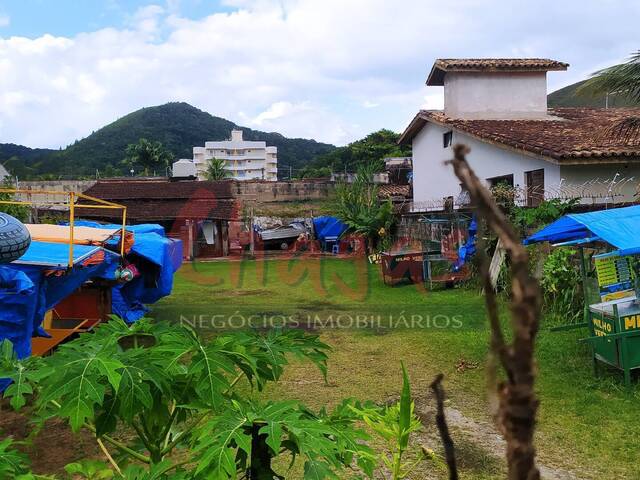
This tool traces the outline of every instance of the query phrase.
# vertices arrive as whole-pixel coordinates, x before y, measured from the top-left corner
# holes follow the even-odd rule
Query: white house
[[[269,146],[263,141],[249,141],[243,140],[243,130],[232,130],[231,139],[223,141],[206,141],[204,147],[193,147],[193,162],[195,163],[199,180],[205,179],[205,174],[209,161],[214,158],[225,160],[225,168],[230,174],[229,178],[240,180],[252,180],[261,179],[271,181],[277,181],[277,147]]]
[[[420,111],[402,134],[400,142],[413,144],[413,186],[414,202],[418,210],[420,204],[428,205],[452,196],[456,198],[462,193],[459,181],[445,161],[452,158],[452,146],[460,142],[471,148],[468,161],[479,177],[486,179],[488,185],[504,182],[518,188],[527,204],[534,205],[543,199],[555,196],[574,196],[593,201],[631,201],[640,180],[640,141],[636,139],[625,141],[612,130],[612,126],[631,116],[640,116],[640,109],[606,109],[572,108],[547,109],[546,75],[548,71],[566,70],[569,64],[547,59],[440,59],[435,62],[427,80],[427,86],[444,86],[444,111]]]

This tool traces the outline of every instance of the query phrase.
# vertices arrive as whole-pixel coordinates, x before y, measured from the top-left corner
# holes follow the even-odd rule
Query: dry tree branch
[[[484,288],[491,331],[491,348],[505,373],[506,380],[498,384],[498,422],[507,444],[508,479],[513,480],[537,480],[541,476],[535,464],[535,448],[533,442],[538,404],[534,389],[535,373],[535,339],[539,327],[541,303],[538,282],[529,274],[528,255],[515,232],[487,189],[471,169],[465,158],[469,148],[458,144],[454,148],[454,159],[450,161],[457,176],[468,191],[479,216],[500,239],[511,261],[511,324],[514,338],[510,344],[506,343],[500,327],[497,304],[493,288]],[[482,271],[485,287],[489,281],[486,267]]]
[[[444,447],[445,457],[449,472],[449,480],[458,480],[458,476],[454,443],[450,435],[444,410],[444,404],[445,394],[441,383],[444,377],[442,373],[436,376],[430,386],[434,394],[437,403],[436,422],[440,437]]]

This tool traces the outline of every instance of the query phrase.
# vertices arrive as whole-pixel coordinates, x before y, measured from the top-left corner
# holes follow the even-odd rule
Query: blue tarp
[[[141,275],[130,282],[115,286],[112,290],[112,312],[130,323],[142,318],[148,310],[144,305],[154,303],[171,293],[173,285],[173,275],[180,268],[182,261],[182,241],[166,237],[164,228],[160,225],[154,224],[126,226],[127,231],[134,232],[134,243],[127,257],[128,261],[136,265]],[[95,228],[118,229],[122,226],[112,224],[106,225],[88,221],[77,221],[74,225]]]
[[[31,336],[49,336],[40,328],[46,312],[52,308],[91,278],[102,277],[113,277],[118,261],[117,255],[106,253],[103,262],[96,265],[77,265],[71,270],[66,271],[66,259],[64,262],[65,268],[58,269],[49,265],[38,265],[13,263],[0,266],[0,340],[7,338],[14,344],[14,349],[19,358],[23,358],[31,354]],[[35,251],[41,256],[43,246],[40,242],[32,242]],[[60,253],[57,249],[53,249],[53,260]],[[101,250],[95,247],[86,247],[92,250]],[[60,275],[53,273],[57,269]],[[65,253],[68,255],[68,245]]]
[[[579,214],[569,214],[564,216],[526,239],[523,243],[528,244],[546,241],[557,243],[587,239],[591,238],[606,242],[617,249],[621,255],[640,254],[640,206],[626,207]]]
[[[61,267],[67,267],[69,262],[69,244],[34,241],[33,240],[24,255],[14,262],[16,264],[26,264],[58,268]],[[95,254],[100,252],[102,248],[94,246],[84,245],[74,245],[73,250],[73,260],[74,264],[79,263]]]
[[[337,218],[329,216],[325,216],[321,217],[313,218],[313,224],[317,240],[324,241],[328,237],[339,237],[348,229],[347,225]]]

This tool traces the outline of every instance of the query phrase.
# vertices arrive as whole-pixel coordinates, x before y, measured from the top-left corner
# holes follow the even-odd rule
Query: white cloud
[[[159,0],[131,14],[124,29],[108,28],[71,37],[0,38],[0,142],[13,142],[36,146],[62,146],[137,108],[173,101],[186,101],[211,113],[252,127],[342,144],[383,126],[401,131],[419,108],[438,108],[443,98],[437,88],[425,88],[424,81],[434,57],[527,55],[556,58],[573,64],[569,72],[549,74],[549,85],[556,88],[581,79],[596,68],[625,57],[637,48],[637,19],[640,14],[640,4],[623,0],[523,2],[513,9],[514,2],[462,0],[442,6],[441,1],[426,0],[225,0],[234,10],[230,13],[217,13],[195,21],[181,17],[178,0]]]

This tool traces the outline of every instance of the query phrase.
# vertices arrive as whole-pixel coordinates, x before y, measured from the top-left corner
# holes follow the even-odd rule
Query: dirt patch
[[[506,444],[503,438],[492,424],[475,420],[465,416],[461,411],[451,407],[445,407],[445,414],[453,436],[461,469],[477,471],[480,467],[482,472],[487,473],[506,471],[504,460],[505,456]],[[553,466],[544,464],[538,461],[538,466],[542,478],[546,480],[579,480],[584,477],[580,476],[573,472]],[[427,428],[429,432],[435,432],[435,409],[426,402],[416,402],[416,412],[422,422]],[[425,441],[431,449],[435,439],[439,450],[439,440],[434,433],[426,436]]]
[[[94,439],[88,432],[81,431],[77,434],[73,433],[66,423],[61,420],[55,419],[47,421],[42,429],[36,431],[27,414],[17,413],[4,407],[0,412],[0,438],[12,437],[18,441],[26,441],[17,448],[30,457],[33,472],[39,474],[54,474],[63,473],[65,465],[85,458],[100,458],[100,453]]]

